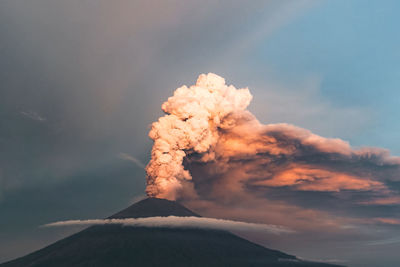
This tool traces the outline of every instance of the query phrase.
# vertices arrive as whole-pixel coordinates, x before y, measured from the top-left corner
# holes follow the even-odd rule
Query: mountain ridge
[[[0,267],[43,267],[48,266],[67,267],[71,266],[82,267],[91,266],[100,267],[113,266],[117,267],[140,266],[146,267],[155,266],[179,267],[222,266],[233,267],[248,266],[259,267],[263,266],[274,267],[337,267],[338,265],[310,262],[299,260],[294,256],[275,250],[266,248],[235,235],[227,231],[202,229],[168,228],[133,227],[118,225],[98,225],[92,226],[23,257],[1,264]],[[107,218],[132,218],[175,215],[173,216],[200,216],[177,202],[154,198],[146,198]]]

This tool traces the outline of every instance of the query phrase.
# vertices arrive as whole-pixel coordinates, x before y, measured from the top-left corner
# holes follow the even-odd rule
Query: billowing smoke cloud
[[[246,109],[250,103],[252,96],[247,88],[237,89],[231,85],[226,85],[224,79],[214,74],[200,75],[195,85],[190,87],[182,86],[161,106],[166,115],[153,124],[149,135],[154,141],[151,160],[147,167],[147,194],[152,197],[172,199],[181,198],[185,199],[206,198],[222,198],[227,194],[241,195],[244,190],[260,191],[270,188],[286,188],[293,191],[332,192],[351,191],[371,192],[389,194],[393,193],[387,187],[384,180],[398,179],[393,174],[393,169],[399,170],[400,158],[392,157],[385,149],[373,148],[352,149],[349,143],[340,139],[326,138],[314,134],[307,130],[288,124],[275,124],[263,125]]]
[[[211,218],[193,217],[192,216],[186,217],[171,216],[165,217],[156,216],[156,217],[137,218],[119,219],[101,219],[79,220],[70,220],[50,223],[43,226],[46,227],[80,225],[94,225],[117,224],[125,226],[137,227],[176,228],[192,228],[211,229],[220,230],[260,232],[264,232],[276,234],[287,233],[291,233],[293,231],[284,227],[273,225],[250,223],[237,221],[218,219]]]
[[[184,182],[192,179],[190,173],[184,169],[183,160],[187,155],[196,153],[201,156],[201,160],[206,162],[214,159],[213,150],[220,138],[219,132],[231,128],[235,122],[235,118],[227,119],[234,114],[252,116],[246,110],[252,98],[248,89],[237,89],[232,86],[227,86],[224,79],[214,74],[200,75],[195,86],[188,87],[184,86],[177,89],[172,97],[162,105],[162,109],[167,115],[160,118],[158,122],[153,123],[149,136],[154,140],[151,160],[147,167],[147,194],[152,197],[174,199],[182,188]]]

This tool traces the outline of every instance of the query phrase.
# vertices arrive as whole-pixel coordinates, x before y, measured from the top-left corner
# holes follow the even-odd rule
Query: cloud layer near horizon
[[[260,224],[229,220],[210,218],[187,216],[189,217],[170,216],[166,217],[156,216],[154,217],[119,219],[100,219],[78,220],[70,220],[51,223],[43,225],[45,227],[67,226],[78,225],[105,225],[114,224],[133,227],[152,227],[161,228],[165,227],[170,228],[196,228],[222,230],[238,231],[253,232],[264,232],[276,234],[287,233],[292,233],[293,231],[287,228],[275,225]]]

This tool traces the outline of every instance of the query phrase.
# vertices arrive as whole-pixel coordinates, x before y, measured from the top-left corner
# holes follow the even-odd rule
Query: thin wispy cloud
[[[392,225],[400,225],[400,219],[398,218],[375,218],[374,221],[378,223]]]
[[[251,232],[265,232],[275,234],[290,233],[294,232],[292,230],[282,226],[265,224],[250,223],[238,221],[210,218],[188,216],[190,217],[184,217],[173,216],[163,217],[157,216],[155,217],[119,219],[100,219],[78,220],[70,220],[51,223],[43,225],[45,227],[67,226],[82,225],[105,225],[114,224],[134,227],[177,228],[195,228],[221,230],[240,231]]]
[[[400,243],[400,238],[398,237],[393,237],[395,238],[391,238],[377,241],[370,242],[366,244],[370,246],[384,245],[388,245],[398,243]]]
[[[389,197],[376,198],[364,201],[362,201],[358,204],[365,205],[399,205],[400,203],[400,196],[387,196]]]
[[[43,122],[47,120],[47,119],[35,111],[31,110],[27,110],[29,111],[20,111],[20,114],[28,118],[36,121]]]

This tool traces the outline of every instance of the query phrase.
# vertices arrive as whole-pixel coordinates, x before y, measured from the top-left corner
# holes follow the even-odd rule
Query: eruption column
[[[192,179],[191,174],[183,168],[183,159],[190,154],[197,153],[201,155],[201,160],[206,162],[213,159],[213,149],[219,138],[219,130],[229,127],[229,120],[225,120],[228,116],[244,112],[251,101],[252,97],[248,89],[237,89],[231,85],[227,86],[224,79],[212,73],[199,75],[196,84],[190,87],[184,86],[177,89],[172,96],[162,106],[162,110],[167,114],[152,124],[149,136],[154,142],[150,161],[146,168],[147,176],[147,186],[146,191],[149,196],[169,199],[173,200],[177,197],[185,182]]]

